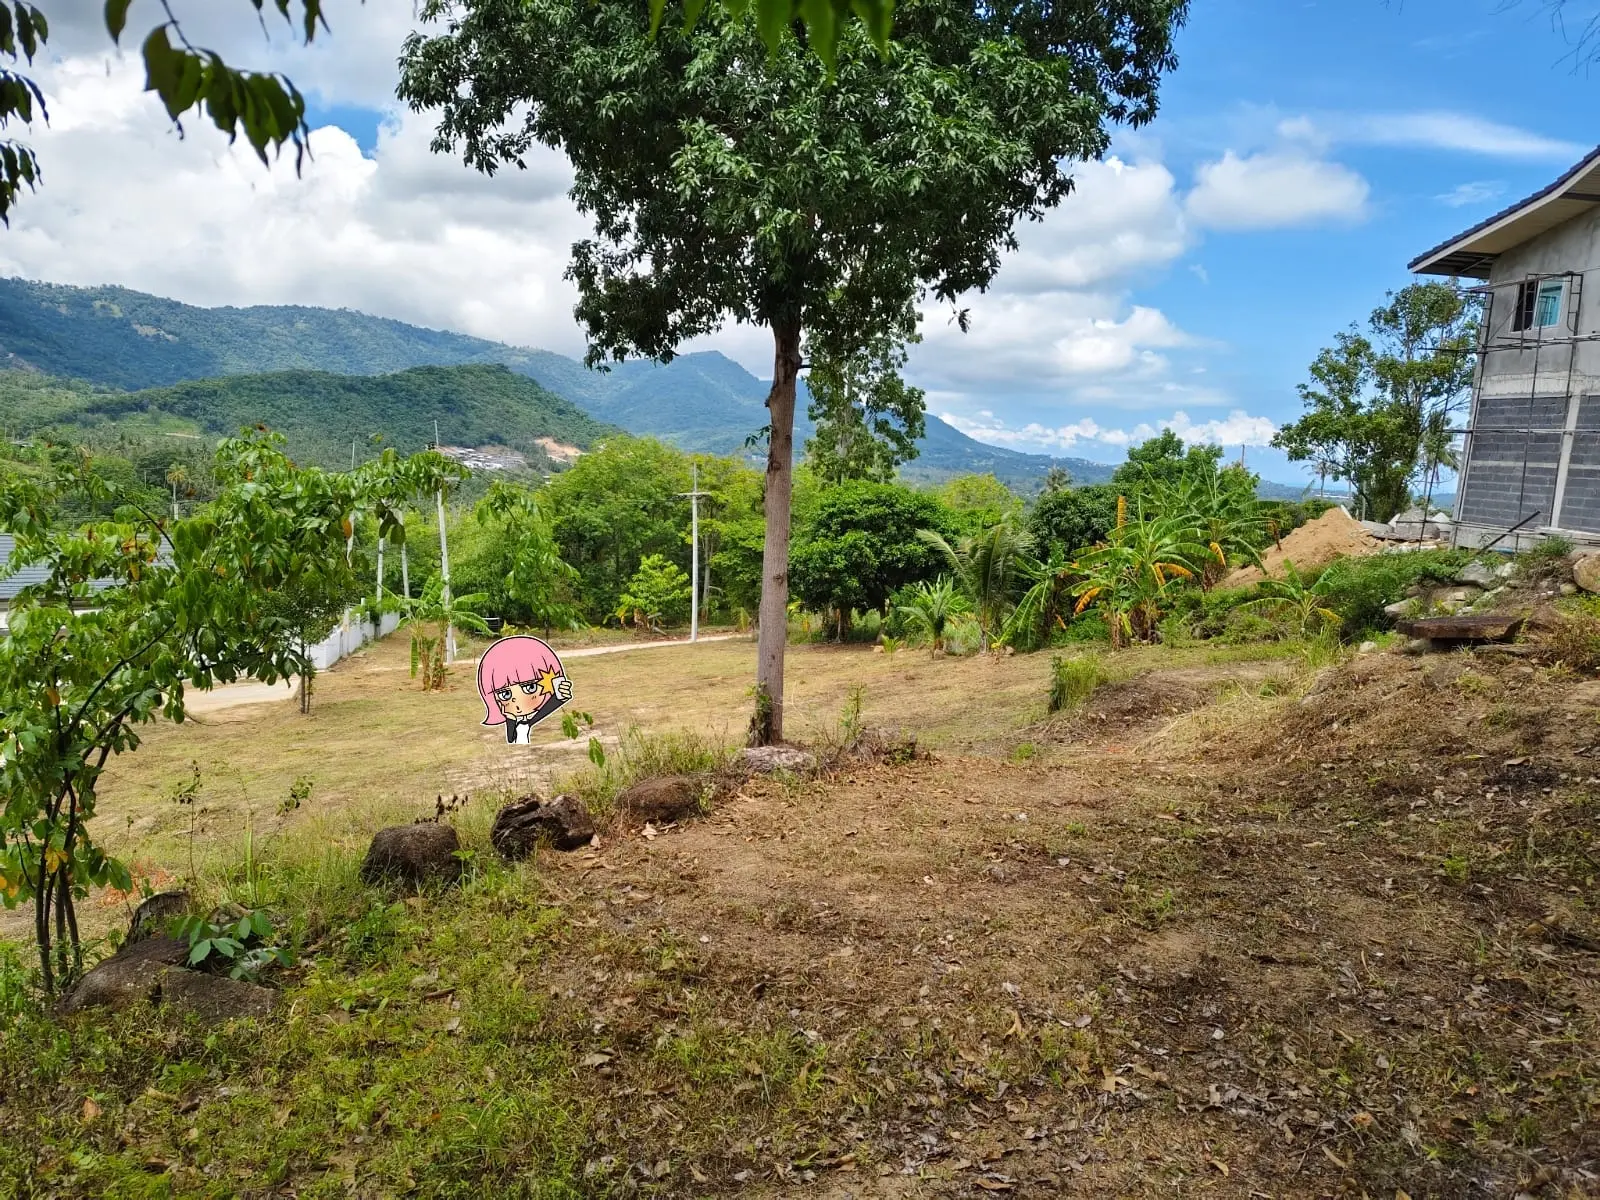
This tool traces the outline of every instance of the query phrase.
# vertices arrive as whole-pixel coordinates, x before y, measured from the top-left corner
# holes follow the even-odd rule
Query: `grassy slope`
[[[299,1195],[788,1195],[812,1178],[826,1196],[1088,1195],[1508,1195],[1593,1154],[1598,989],[1579,923],[1594,851],[1583,751],[1593,740],[1593,685],[1512,660],[1361,658],[1304,706],[1310,674],[1288,648],[1145,650],[1113,658],[1114,677],[1079,714],[1042,721],[1045,657],[946,660],[809,646],[794,650],[792,719],[803,737],[828,733],[855,685],[868,723],[915,721],[943,761],[855,766],[817,784],[752,783],[702,821],[649,838],[609,832],[598,850],[508,868],[495,862],[484,836],[494,800],[578,767],[583,751],[546,729],[533,752],[515,752],[475,725],[477,704],[463,674],[442,697],[413,692],[393,641],[324,678],[309,721],[287,703],[219,713],[188,729],[159,729],[109,777],[101,834],[150,871],[187,875],[191,840],[207,894],[241,891],[242,830],[252,828],[265,896],[308,944],[280,1019],[208,1033],[165,1014],[75,1021],[72,1039],[31,1015],[0,1041],[0,1189],[76,1195],[215,1195],[286,1184]],[[693,759],[740,728],[752,648],[739,641],[571,660],[579,700],[608,740],[628,726],[694,730],[665,758]],[[458,823],[478,871],[460,894],[387,899],[354,879],[367,831],[430,811],[435,791],[474,794]],[[194,811],[161,799],[195,760],[207,782]],[[276,805],[300,773],[316,783],[305,808],[280,817]],[[90,909],[101,929],[122,918],[116,905]]]

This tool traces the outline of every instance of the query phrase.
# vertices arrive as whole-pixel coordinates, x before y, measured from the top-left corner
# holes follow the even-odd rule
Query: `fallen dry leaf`
[[[1330,1148],[1324,1146],[1322,1150],[1324,1154],[1330,1162],[1342,1170],[1348,1170],[1350,1166],[1348,1162],[1339,1158]]]
[[[1231,1172],[1227,1165],[1222,1160],[1209,1156],[1206,1159],[1207,1164],[1218,1170],[1225,1178],[1230,1176]]]
[[[1014,1189],[1015,1185],[1010,1182],[983,1178],[979,1178],[975,1182],[978,1187],[986,1191],[995,1192],[1009,1191]]]
[[[585,1055],[581,1061],[581,1065],[592,1068],[597,1068],[603,1066],[612,1061],[613,1056],[609,1053],[601,1051],[596,1051]]]
[[[92,1122],[100,1116],[102,1111],[101,1107],[91,1098],[85,1098],[82,1109],[83,1119],[86,1122]]]

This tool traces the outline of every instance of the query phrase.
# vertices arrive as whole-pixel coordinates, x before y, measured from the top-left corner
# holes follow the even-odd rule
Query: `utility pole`
[[[698,502],[701,497],[710,494],[701,492],[698,488],[698,467],[696,463],[692,467],[691,491],[679,495],[691,499],[691,622],[690,641],[695,642],[698,638],[698,622],[700,602],[700,572],[699,565],[700,549],[698,528]]]
[[[451,599],[450,576],[443,491],[441,486],[436,492],[436,501],[441,553],[442,598],[446,611],[450,609]],[[447,665],[453,661],[456,651],[456,644],[453,624],[447,622],[445,656]],[[439,445],[438,420],[434,420],[435,438],[433,447],[437,452]]]
[[[403,541],[401,547],[401,565],[403,598],[410,600],[409,584],[407,544]]]

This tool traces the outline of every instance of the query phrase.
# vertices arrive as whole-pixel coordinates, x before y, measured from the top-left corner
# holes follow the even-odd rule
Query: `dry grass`
[[[1049,658],[913,661],[856,650],[795,649],[790,722],[811,733],[831,729],[852,686],[864,685],[864,720],[904,726],[941,748],[935,761],[846,765],[825,779],[750,782],[703,820],[514,868],[490,866],[463,894],[380,910],[330,884],[309,929],[318,959],[290,980],[296,1016],[237,1051],[159,1026],[128,1034],[197,1064],[181,1117],[157,1120],[141,1107],[154,1069],[120,1060],[110,1083],[86,1060],[49,1087],[53,1179],[160,1161],[176,1195],[214,1188],[203,1151],[184,1141],[187,1121],[232,1138],[226,1169],[245,1187],[263,1174],[303,1195],[459,1194],[469,1184],[509,1194],[888,1197],[1047,1196],[1587,1196],[1600,1184],[1600,972],[1595,911],[1599,683],[1494,655],[1413,659],[1376,654],[1314,674],[1296,658],[1249,663],[1248,652],[1137,651],[1113,660],[1118,677],[1069,718],[1045,719]],[[350,761],[325,764],[312,804],[285,818],[285,838],[355,842],[382,814],[429,802],[440,781],[507,762],[472,729],[471,695],[389,697],[387,714],[448,714],[432,732],[358,736],[375,682],[393,676],[382,652],[328,682],[313,729],[334,734]],[[741,729],[751,648],[742,643],[574,660],[573,680],[600,728]],[[116,803],[145,820],[167,773],[200,754],[287,755],[297,715],[260,713],[163,735],[121,767]],[[438,1115],[517,1113],[463,1150]],[[304,741],[306,759],[258,765],[253,794],[265,795],[329,745]],[[354,949],[378,911],[400,913],[380,955]],[[407,991],[418,976],[452,988],[455,1019]],[[185,839],[166,830],[143,851],[180,870]],[[343,1149],[297,1163],[294,1148],[328,1137],[338,1112]],[[474,805],[461,823],[468,846],[482,851],[487,807]],[[81,1096],[94,1085],[105,1124],[79,1133]],[[241,802],[217,799],[218,836],[237,825]],[[244,1096],[262,1110],[250,1139],[227,1133],[248,1123]],[[548,732],[538,760],[573,762]],[[72,1167],[74,1138],[103,1158]]]

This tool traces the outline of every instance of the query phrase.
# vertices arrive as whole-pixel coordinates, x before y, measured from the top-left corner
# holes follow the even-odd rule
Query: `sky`
[[[972,316],[966,334],[930,305],[906,375],[927,393],[929,410],[993,445],[1111,462],[1163,427],[1224,445],[1272,480],[1304,477],[1269,441],[1301,408],[1296,388],[1319,349],[1409,281],[1408,260],[1551,181],[1600,141],[1592,118],[1600,74],[1575,63],[1571,45],[1600,0],[1568,0],[1562,28],[1536,0],[1194,0],[1157,120],[1140,130],[1119,129],[1104,160],[1075,166],[1076,192],[1040,223],[1024,225],[990,290],[961,300]],[[173,0],[190,38],[236,63],[286,70],[311,100],[313,158],[297,179],[290,157],[269,170],[197,119],[179,137],[143,85],[137,56],[109,46],[98,0],[50,0],[51,44],[34,72],[47,94],[51,123],[28,138],[44,160],[44,190],[24,199],[0,241],[0,273],[81,285],[118,284],[202,305],[288,303],[342,307],[579,356],[585,343],[563,275],[570,245],[590,229],[566,196],[571,173],[559,153],[541,150],[523,171],[484,177],[429,149],[432,122],[393,101],[398,47],[415,22],[412,0],[325,0],[332,31],[306,48],[277,20],[256,23],[245,0]],[[722,350],[761,377],[771,376],[771,341],[762,330],[733,326],[686,348]],[[132,5],[130,46],[160,10],[148,0]]]

